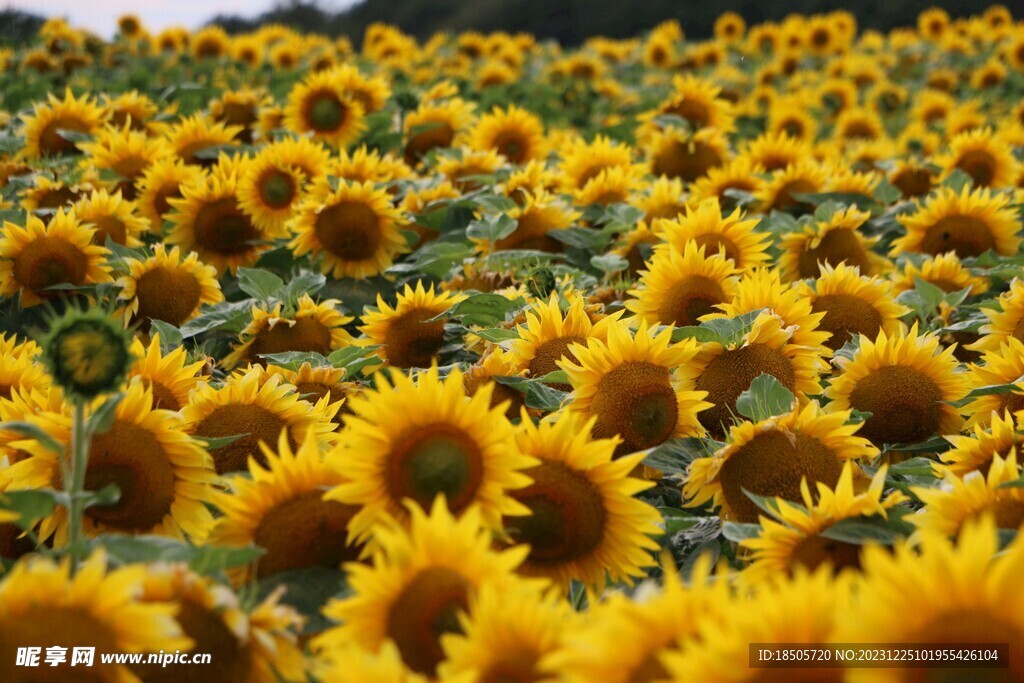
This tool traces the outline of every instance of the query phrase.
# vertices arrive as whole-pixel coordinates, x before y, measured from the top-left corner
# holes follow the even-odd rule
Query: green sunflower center
[[[347,111],[345,104],[331,92],[322,92],[314,95],[308,106],[307,124],[314,130],[321,133],[328,133],[337,130],[344,122]]]
[[[388,463],[388,486],[394,500],[413,499],[425,509],[429,509],[437,495],[444,494],[451,510],[458,513],[475,499],[483,478],[483,456],[480,447],[472,437],[461,429],[449,424],[435,424],[413,429],[394,444]]]
[[[291,175],[278,169],[273,169],[261,179],[260,186],[261,197],[265,204],[273,209],[279,209],[289,206],[296,194],[296,185]]]
[[[595,436],[604,437],[618,435],[624,440],[616,452],[623,454],[645,449],[663,442],[674,433],[678,419],[678,403],[671,382],[670,369],[647,362],[626,362],[605,375],[599,382],[593,401],[593,410],[598,415]]]

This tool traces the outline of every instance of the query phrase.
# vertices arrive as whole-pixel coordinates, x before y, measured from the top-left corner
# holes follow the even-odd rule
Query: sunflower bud
[[[129,350],[130,334],[111,316],[99,308],[86,311],[70,309],[62,316],[54,319],[47,334],[39,340],[44,352],[43,358],[54,381],[61,386],[69,397],[80,400],[89,400],[101,394],[115,391],[122,383],[133,360]]]

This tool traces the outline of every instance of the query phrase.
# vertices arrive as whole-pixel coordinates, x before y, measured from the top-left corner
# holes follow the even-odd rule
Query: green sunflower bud
[[[43,358],[54,381],[63,388],[69,399],[87,401],[101,394],[116,391],[123,382],[133,360],[130,351],[131,335],[110,315],[101,309],[82,310],[70,309],[61,316],[53,320],[48,331],[39,341],[43,349]]]

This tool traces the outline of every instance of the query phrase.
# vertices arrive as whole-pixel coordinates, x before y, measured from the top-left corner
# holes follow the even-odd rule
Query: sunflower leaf
[[[276,366],[285,368],[289,370],[296,370],[307,362],[312,368],[325,367],[331,365],[327,357],[315,352],[301,352],[291,351],[271,354],[258,354],[260,358]]]
[[[284,281],[276,275],[266,270],[245,268],[238,268],[238,284],[240,289],[251,297],[265,301],[278,297],[284,288]]]
[[[208,309],[195,318],[185,323],[181,328],[182,337],[186,339],[217,329],[223,329],[227,331],[239,331],[249,317],[253,301],[249,299],[243,301],[227,303],[222,303]]]
[[[177,349],[183,345],[183,337],[179,328],[160,320],[151,320],[150,324],[152,333],[159,336],[161,348],[165,354]]]
[[[722,526],[722,532],[724,537],[730,541],[738,543],[742,541],[757,538],[760,536],[762,528],[760,524],[744,523],[724,522]]]
[[[481,330],[474,330],[469,333],[493,343],[499,343],[510,340],[520,338],[518,333],[514,330],[499,328],[489,328]]]
[[[116,410],[124,395],[123,393],[117,393],[110,396],[95,410],[92,413],[87,420],[86,426],[88,433],[93,435],[104,433],[109,430],[114,420],[116,414]]]
[[[211,437],[196,435],[192,437],[201,442],[204,446],[206,450],[210,451],[222,448],[250,435],[248,432],[242,434],[232,435],[221,437]]]
[[[492,379],[503,385],[508,386],[524,394],[525,405],[530,408],[547,412],[557,411],[566,398],[566,393],[550,387],[538,380],[515,376],[493,376]]]
[[[467,236],[471,239],[483,240],[493,244],[511,235],[518,227],[518,222],[505,214],[498,215],[488,215],[469,224],[466,230]]]
[[[65,446],[49,435],[46,431],[34,424],[22,421],[10,421],[0,423],[0,431],[11,431],[28,439],[32,439],[37,441],[48,450],[57,453],[64,453]]]
[[[648,450],[643,462],[644,465],[668,474],[685,475],[690,464],[693,460],[710,455],[715,449],[713,445],[709,446],[704,440],[692,437],[670,439],[655,447]]]
[[[608,276],[614,273],[623,271],[627,269],[629,265],[626,259],[617,254],[611,253],[591,257],[590,264]]]
[[[891,513],[886,519],[879,515],[865,515],[841,520],[820,532],[821,536],[835,541],[858,545],[877,543],[885,545],[891,545],[913,532],[914,528],[911,524],[902,520],[901,515]]]
[[[118,564],[130,564],[156,562],[187,562],[195,570],[202,568],[208,571],[212,568],[222,569],[249,564],[264,553],[264,549],[253,546],[241,547],[196,546],[184,541],[161,536],[149,535],[128,536],[124,535],[103,535],[91,541],[93,547],[103,547],[111,559]]]
[[[313,294],[322,289],[326,282],[326,278],[323,274],[305,271],[298,274],[287,283],[280,292],[279,298],[290,304],[295,303],[302,294]]]
[[[753,493],[744,488],[741,488],[742,493],[756,505],[761,510],[774,519],[779,519],[779,509],[778,502],[775,498],[762,496]],[[795,503],[790,503],[797,507],[802,507]]]
[[[458,320],[466,326],[494,327],[505,320],[505,315],[523,303],[521,298],[512,300],[498,294],[486,293],[472,295],[455,305],[450,311],[450,316]]]
[[[769,374],[763,373],[753,379],[748,389],[742,392],[736,401],[736,408],[738,413],[756,422],[778,415],[790,412],[793,407],[795,398],[794,394],[781,384],[777,378]]]
[[[315,566],[276,573],[259,581],[257,588],[257,599],[262,600],[283,588],[281,602],[290,606],[306,617],[303,632],[311,634],[320,632],[334,624],[321,614],[321,608],[333,598],[341,597],[349,592],[345,573],[339,569]]]
[[[52,514],[55,509],[61,504],[58,492],[50,489],[27,489],[29,490],[8,491],[0,495],[0,509],[16,513],[20,516],[14,523],[23,529],[32,529],[39,520]]]

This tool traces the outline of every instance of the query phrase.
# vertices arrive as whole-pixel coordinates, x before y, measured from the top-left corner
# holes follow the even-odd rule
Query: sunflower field
[[[425,683],[1024,680],[1024,456],[1015,449],[1024,439],[1024,24],[996,5],[980,16],[955,20],[932,8],[911,28],[859,32],[851,14],[837,12],[748,27],[737,14],[721,15],[712,40],[693,41],[672,21],[631,40],[592,39],[572,50],[519,33],[438,35],[422,43],[388,25],[372,25],[361,45],[272,26],[234,37],[215,27],[152,33],[128,15],[111,42],[50,19],[32,44],[0,54],[0,681]],[[808,644],[928,645],[953,658],[869,667],[860,663],[766,668],[752,647],[783,653]],[[970,646],[1000,653],[987,663],[960,659]],[[61,652],[96,651],[91,668]]]

